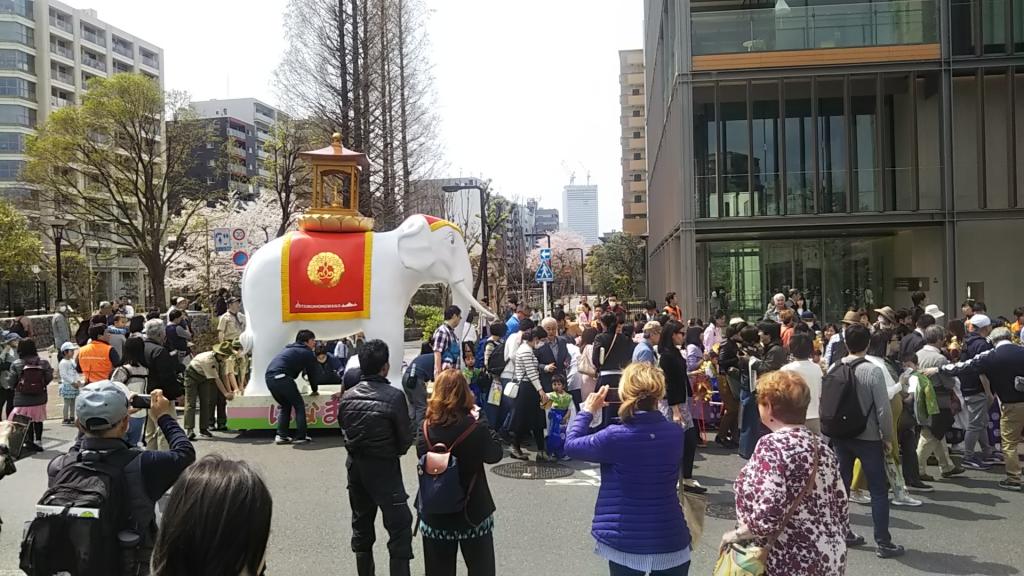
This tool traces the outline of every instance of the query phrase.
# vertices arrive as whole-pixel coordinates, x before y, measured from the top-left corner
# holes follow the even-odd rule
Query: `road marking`
[[[553,479],[545,480],[545,486],[578,486],[599,487],[601,484],[599,468],[589,468],[578,471],[587,478],[571,478]]]

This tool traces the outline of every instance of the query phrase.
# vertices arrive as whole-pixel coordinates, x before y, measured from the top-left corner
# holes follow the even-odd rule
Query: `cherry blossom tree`
[[[241,229],[246,233],[241,248],[251,256],[257,249],[276,237],[281,219],[281,207],[273,192],[264,191],[254,201],[228,204],[215,207],[203,206],[197,209],[188,236],[182,241],[186,244],[180,256],[169,266],[167,284],[176,293],[202,294],[207,296],[221,286],[235,291],[240,284],[243,269],[236,267],[232,261],[233,250],[219,253],[214,250],[212,235],[213,230],[218,228]]]

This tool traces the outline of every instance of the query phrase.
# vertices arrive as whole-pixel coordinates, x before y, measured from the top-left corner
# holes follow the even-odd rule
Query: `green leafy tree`
[[[28,222],[24,215],[15,208],[8,202],[0,200],[0,277],[10,280],[27,279],[32,273],[30,268],[34,265],[45,267],[46,264],[39,235],[28,229]]]
[[[269,139],[264,143],[263,148],[267,155],[264,163],[266,174],[258,178],[259,187],[273,191],[279,213],[275,237],[282,236],[292,225],[297,214],[309,204],[311,197],[312,171],[310,164],[298,156],[301,152],[322,147],[317,142],[318,132],[310,122],[285,118],[277,121],[271,130]]]
[[[24,176],[39,187],[41,202],[52,205],[57,213],[82,225],[86,236],[114,247],[131,249],[147,270],[155,302],[166,303],[166,270],[188,245],[181,241],[196,211],[204,203],[182,200],[195,196],[203,187],[188,173],[198,160],[192,151],[209,140],[209,127],[194,116],[184,95],[177,93],[164,94],[156,82],[140,74],[120,74],[92,80],[80,106],[62,108],[52,113],[26,147],[29,159]],[[167,116],[175,120],[164,128]]]
[[[644,296],[646,248],[644,239],[617,231],[602,243],[591,248],[587,256],[586,272],[590,283],[588,288],[599,294],[616,294],[621,298],[635,298]]]

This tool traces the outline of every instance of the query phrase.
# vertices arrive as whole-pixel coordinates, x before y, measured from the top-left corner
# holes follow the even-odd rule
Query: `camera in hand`
[[[132,397],[130,404],[131,408],[143,409],[151,409],[151,396],[148,394],[137,394]]]
[[[605,397],[605,402],[608,404],[617,404],[622,402],[619,392],[619,388],[609,388]]]

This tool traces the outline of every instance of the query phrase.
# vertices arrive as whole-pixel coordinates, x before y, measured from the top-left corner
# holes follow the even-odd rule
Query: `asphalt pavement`
[[[318,431],[314,443],[304,446],[275,446],[270,433],[217,433],[214,439],[197,441],[198,454],[218,453],[254,463],[264,476],[274,497],[273,529],[268,550],[268,575],[308,575],[355,574],[354,559],[349,547],[350,517],[345,489],[344,452],[336,431]],[[1014,575],[1024,570],[1024,557],[1021,553],[1021,527],[1024,516],[1024,494],[1004,491],[995,487],[1002,470],[988,472],[971,472],[959,479],[936,482],[936,492],[919,496],[926,502],[920,509],[893,508],[891,526],[895,540],[908,548],[905,557],[892,560],[878,560],[870,547],[850,551],[847,575]],[[606,574],[605,563],[594,554],[589,527],[599,483],[599,471],[589,464],[570,462],[571,475],[558,479],[508,479],[489,472],[488,479],[497,505],[495,533],[498,575],[565,574]],[[17,556],[23,522],[32,515],[33,505],[46,487],[45,464],[70,444],[74,429],[51,421],[43,438],[46,452],[20,460],[17,473],[0,481],[0,514],[5,522],[0,538],[0,575],[17,574]],[[691,574],[711,574],[719,536],[732,527],[732,502],[731,483],[743,462],[737,455],[708,447],[698,457],[696,477],[709,489],[710,512],[706,524],[706,537],[694,549]],[[851,503],[851,518],[857,530],[871,540],[870,507]],[[386,573],[386,534],[378,519],[378,540],[375,547],[380,573]],[[407,491],[414,492],[415,459],[410,455],[402,460]],[[421,561],[413,560],[413,574],[423,574]]]

